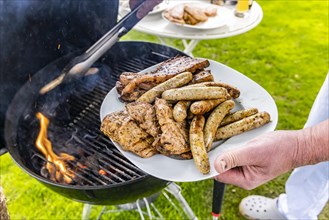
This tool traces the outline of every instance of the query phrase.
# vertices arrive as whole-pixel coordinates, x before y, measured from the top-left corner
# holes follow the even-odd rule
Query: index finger
[[[237,186],[241,188],[250,190],[251,189],[255,188],[256,187],[252,187],[246,179],[243,172],[241,167],[238,167],[231,169],[214,177],[217,181],[227,184],[231,184]]]

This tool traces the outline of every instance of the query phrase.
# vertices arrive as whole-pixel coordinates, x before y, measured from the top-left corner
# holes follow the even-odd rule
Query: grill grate
[[[71,154],[62,150],[67,148],[59,147],[64,141],[66,145],[72,148],[79,149],[79,155],[83,154],[84,162],[69,161],[68,164],[72,170],[77,170],[76,175],[79,181],[74,180],[75,185],[87,186],[108,185],[119,183],[143,177],[147,175],[124,157],[113,145],[110,140],[99,131],[100,125],[99,112],[101,104],[106,95],[114,86],[120,74],[125,71],[130,72],[137,72],[159,62],[159,60],[154,60],[139,58],[120,60],[120,65],[111,66],[111,72],[99,78],[92,89],[87,85],[82,82],[78,86],[79,94],[84,94],[70,96],[66,101],[60,105],[60,109],[65,108],[69,113],[71,120],[62,122],[56,122],[56,126],[51,126],[48,130],[49,136],[54,136],[50,138],[53,143],[53,148],[54,152],[65,153]],[[41,170],[47,160],[32,146],[32,160],[35,168]],[[63,134],[71,134],[67,140],[57,140],[54,137],[63,136]],[[81,169],[79,166],[87,161],[88,167]],[[50,123],[57,120],[54,118],[50,118]],[[60,125],[62,134],[58,135]],[[23,128],[32,130],[28,125]],[[101,168],[102,174],[98,173]],[[163,56],[162,60],[167,59]]]

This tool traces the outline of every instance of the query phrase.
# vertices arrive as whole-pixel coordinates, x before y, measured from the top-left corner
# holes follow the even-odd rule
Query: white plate
[[[201,8],[212,7],[217,8],[217,15],[212,17],[208,17],[208,20],[204,22],[201,22],[195,25],[183,24],[173,22],[167,19],[164,15],[165,11],[162,14],[162,18],[172,24],[183,27],[195,29],[205,30],[218,28],[224,26],[233,19],[233,15],[232,11],[222,6],[219,6],[204,2],[193,2],[191,3],[186,3],[184,4],[196,5]],[[168,10],[170,9],[169,7]]]
[[[151,14],[155,14],[159,13],[163,11],[169,7],[170,7],[174,4],[173,3],[167,2],[165,1],[155,6],[151,12],[148,13]],[[129,1],[122,1],[121,3],[120,1],[120,6],[123,11],[128,13],[129,12],[131,11],[129,4]]]
[[[207,179],[218,175],[214,168],[214,161],[217,156],[223,152],[232,149],[237,148],[253,138],[265,132],[273,131],[277,125],[278,117],[277,107],[271,95],[262,87],[244,75],[233,69],[215,61],[210,60],[210,66],[206,69],[210,69],[216,81],[219,81],[227,83],[237,87],[241,91],[241,95],[236,101],[236,106],[234,110],[238,110],[246,108],[256,107],[261,111],[267,111],[271,116],[271,122],[261,127],[230,138],[224,142],[215,142],[214,146],[221,145],[215,148],[208,153],[211,167],[209,174],[205,175],[201,174],[197,169],[193,161],[194,160],[178,160],[162,155],[155,155],[150,158],[142,158],[130,152],[124,151],[121,149],[120,145],[112,141],[115,145],[125,157],[142,170],[147,173],[158,178],[170,181],[181,182],[186,182],[197,181]],[[114,87],[107,95],[103,101],[100,111],[100,116],[101,120],[108,114],[115,111],[124,110],[124,103],[120,102],[118,98],[118,93]],[[156,66],[153,66],[140,72],[147,72],[156,68]]]

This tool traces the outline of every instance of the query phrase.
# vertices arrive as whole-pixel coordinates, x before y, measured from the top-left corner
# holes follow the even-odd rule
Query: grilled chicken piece
[[[195,25],[199,23],[200,21],[194,18],[191,14],[187,13],[184,13],[184,22],[187,24],[191,25]]]
[[[183,4],[179,4],[169,9],[164,12],[164,17],[166,18],[170,21],[175,23],[184,24],[189,24],[193,25],[197,24],[201,22],[207,21],[208,17],[216,16],[217,14],[217,8],[213,7],[209,7],[205,8],[196,6],[198,5]]]
[[[139,126],[143,129],[149,134],[155,138],[161,133],[161,132],[156,116],[154,106],[148,103],[142,102],[134,102],[126,105],[126,109],[130,117],[135,120]]]
[[[155,146],[159,152],[162,152],[167,155],[172,154],[181,154],[190,151],[190,148],[188,144],[188,140],[187,129],[181,124],[176,122],[173,118],[173,111],[169,104],[168,104],[166,100],[160,99],[156,99],[155,104],[156,115],[161,128],[162,133],[160,137],[160,140],[156,140]]]
[[[154,71],[142,74],[138,73],[125,72],[121,74],[120,79],[116,85],[117,90],[120,95],[121,100],[129,102],[137,100],[140,96],[150,89],[159,84],[183,72],[189,71],[187,72],[195,73],[209,66],[209,61],[205,59],[198,58],[194,58],[182,56],[183,57],[176,57],[168,60],[159,65],[159,67]]]
[[[185,24],[185,22],[183,18],[184,16],[184,12],[185,4],[180,4],[170,9],[165,11],[164,13],[164,17],[168,19],[169,21],[182,24]]]
[[[208,16],[205,14],[203,9],[199,7],[194,6],[190,6],[189,5],[185,6],[185,14],[187,14],[197,21],[197,23],[206,21],[208,20]],[[185,22],[188,22],[185,20],[184,18]]]
[[[179,19],[183,19],[184,14],[185,4],[179,4],[174,7],[170,9],[170,15],[174,18]]]
[[[133,152],[141,157],[146,158],[150,157],[157,153],[156,149],[152,145],[154,138],[147,133],[136,124],[130,117],[127,111],[118,111],[120,112],[115,112],[108,115],[103,119],[100,130],[107,136],[111,138],[115,142],[119,143],[123,150]]]
[[[202,11],[209,17],[212,17],[217,15],[217,8],[211,6],[206,8]]]

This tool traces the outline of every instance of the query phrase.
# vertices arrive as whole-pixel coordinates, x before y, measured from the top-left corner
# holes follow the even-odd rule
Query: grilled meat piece
[[[217,15],[217,8],[211,6],[206,8],[202,11],[209,17],[212,17]]]
[[[181,154],[190,151],[190,148],[188,144],[188,139],[187,130],[185,124],[185,129],[183,124],[175,122],[173,118],[173,111],[171,107],[166,100],[160,99],[156,99],[155,104],[156,115],[161,128],[162,133],[159,140],[155,146],[159,152],[163,152],[166,154]]]
[[[189,130],[187,126],[189,125],[187,123],[185,119],[184,121],[178,122],[175,121],[178,125],[184,138],[187,143],[189,142],[189,133],[188,129]]]
[[[124,86],[125,86],[131,82],[133,80],[141,76],[140,75],[139,73],[129,72],[125,72],[121,73],[119,80]]]
[[[193,156],[191,151],[178,155],[181,159],[185,159],[185,160],[189,159],[193,159]]]
[[[183,19],[185,11],[184,13],[185,4],[179,4],[174,7],[169,9],[164,12],[164,17],[168,19],[168,20],[176,23],[185,24],[185,20]]]
[[[217,8],[211,6],[206,8],[191,4],[179,4],[167,10],[164,13],[164,17],[168,19],[170,21],[175,23],[184,24],[188,24],[193,25],[197,24],[201,22],[207,21],[208,17],[216,16],[217,14]]]
[[[204,13],[204,9],[200,8],[201,7],[186,5],[185,8],[185,14],[189,16],[189,19],[193,19],[190,21],[192,22],[191,24],[193,25],[197,23],[206,21],[208,20],[208,16]],[[187,24],[188,22],[184,17],[184,19]]]
[[[210,65],[209,61],[207,59],[199,58],[194,58],[183,56],[179,56],[181,57],[176,57],[163,62],[155,71],[154,73],[160,73],[165,74],[176,75],[183,72],[190,72],[194,74],[197,70],[202,70]]]
[[[188,13],[184,13],[184,19],[185,23],[191,25],[195,25],[199,23],[200,21],[194,18],[192,15]]]
[[[161,83],[179,74],[180,73],[188,71],[188,72],[195,73],[200,71],[209,66],[209,61],[205,59],[181,56],[170,59],[160,64],[157,69],[151,72],[141,74],[137,73],[125,72],[120,75],[120,80],[116,85],[117,90],[120,95],[121,100],[129,102],[137,100],[138,98],[148,90]]]
[[[141,157],[146,158],[150,157],[157,153],[157,151],[152,145],[154,138],[147,133],[136,124],[130,117],[127,111],[118,111],[120,112],[115,112],[108,115],[103,119],[100,130],[107,136],[111,138],[115,142],[119,143],[123,150],[133,152]]]
[[[139,73],[129,72],[122,72],[119,78],[119,81],[116,82],[116,88],[119,94],[121,94],[123,89],[124,89],[126,85],[127,85],[133,80],[139,77],[140,77],[140,75]]]
[[[179,154],[173,153],[173,151],[168,150],[168,146],[164,145],[163,146],[163,141],[169,138],[169,137],[162,138],[161,132],[152,144],[161,154],[173,157],[173,158],[182,159],[189,159],[194,158],[188,154],[191,154],[191,151]],[[177,127],[180,131],[184,139],[188,144],[189,138],[188,130],[187,128],[187,124],[185,120],[181,122],[177,122],[175,121]]]
[[[194,75],[192,81],[188,84],[194,84],[204,82],[210,82],[214,81],[213,75],[212,74],[210,70],[206,70],[202,71]]]
[[[174,7],[170,9],[170,15],[175,18],[178,19],[183,19],[184,14],[185,4],[179,4]]]
[[[155,138],[161,133],[161,132],[156,116],[154,106],[148,103],[142,102],[134,102],[126,105],[126,109],[130,117],[135,120],[139,126],[143,129],[149,134]]]
[[[106,136],[110,137],[113,141],[118,142],[121,140],[117,134],[117,132],[122,125],[127,123],[130,119],[128,113],[125,111],[117,111],[119,112],[115,112],[108,115],[104,118],[101,124],[101,128],[100,129]]]
[[[124,85],[119,81],[117,81],[115,86],[117,90],[118,94],[121,94],[123,89],[124,89]]]
[[[122,97],[123,96],[132,92],[138,87],[143,90],[148,90],[165,81],[173,77],[172,75],[168,75],[159,73],[154,73],[156,74],[148,75],[143,75],[130,81],[124,88],[121,93]]]

